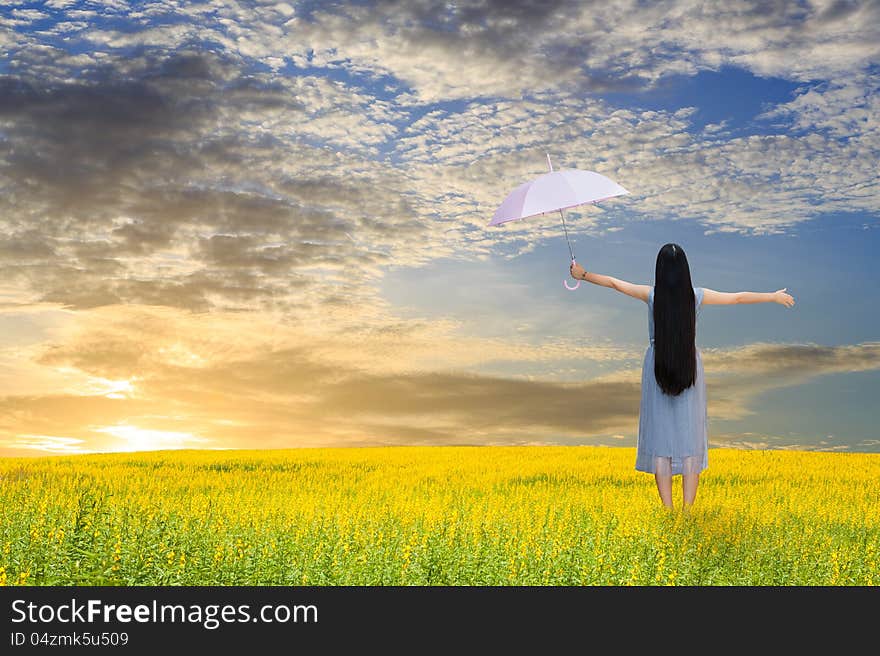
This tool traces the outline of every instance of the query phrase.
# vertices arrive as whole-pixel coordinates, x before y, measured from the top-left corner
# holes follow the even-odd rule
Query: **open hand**
[[[790,294],[786,293],[787,288],[782,288],[784,289],[779,290],[774,293],[774,301],[789,308],[794,306],[795,302],[793,298]]]
[[[584,268],[579,264],[573,261],[570,267],[570,272],[573,278],[580,280],[583,280],[583,275],[586,273]]]

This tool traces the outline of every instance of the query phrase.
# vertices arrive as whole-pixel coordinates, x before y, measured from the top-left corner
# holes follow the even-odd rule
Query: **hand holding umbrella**
[[[559,211],[570,253],[572,265],[576,264],[574,253],[568,236],[563,210],[608,199],[617,196],[629,193],[626,189],[606,177],[594,172],[571,169],[554,171],[549,154],[546,155],[550,172],[519,186],[508,195],[496,211],[489,225],[498,225],[506,222]],[[579,287],[580,281],[570,288],[567,279],[563,282],[567,289],[574,290]]]

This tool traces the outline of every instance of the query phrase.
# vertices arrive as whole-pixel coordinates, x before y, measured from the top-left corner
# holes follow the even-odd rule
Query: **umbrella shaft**
[[[562,224],[564,229],[566,241],[567,241],[572,261],[576,260],[575,259],[570,241],[568,236],[567,229],[564,218],[564,214],[562,209],[560,209],[559,212],[562,220]]]

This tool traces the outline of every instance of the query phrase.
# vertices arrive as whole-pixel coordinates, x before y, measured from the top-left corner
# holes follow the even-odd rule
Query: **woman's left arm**
[[[572,277],[592,283],[601,286],[611,288],[634,298],[647,302],[651,289],[649,285],[641,285],[632,283],[609,276],[585,271],[581,265],[573,263],[570,269]]]

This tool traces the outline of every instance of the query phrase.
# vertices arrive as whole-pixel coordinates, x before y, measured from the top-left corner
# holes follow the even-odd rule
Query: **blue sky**
[[[774,127],[773,122],[757,118],[765,111],[792,99],[802,84],[779,77],[761,77],[747,70],[731,66],[723,66],[718,70],[703,70],[693,75],[672,75],[650,93],[638,92],[624,93],[614,92],[603,94],[604,98],[615,105],[648,110],[674,111],[680,108],[691,106],[697,110],[691,117],[690,131],[697,132],[711,124],[723,124],[731,134],[775,134],[781,126]]]
[[[713,446],[880,451],[872,399],[880,394],[877,273],[880,130],[880,9],[876,3],[805,2],[794,5],[612,2],[604,3],[398,3],[72,2],[5,3],[0,10],[0,261],[0,455],[26,455],[163,448],[213,448],[388,444],[636,444],[641,357],[648,339],[645,305],[596,285],[565,291],[568,255],[560,224],[549,217],[489,228],[488,220],[508,191],[545,171],[547,151],[557,166],[599,171],[631,190],[630,195],[568,214],[576,256],[587,269],[651,285],[657,250],[672,240],[688,254],[694,284],[722,291],[775,291],[786,286],[798,304],[705,308],[697,331],[706,369]]]
[[[669,240],[681,245],[688,255],[694,285],[722,291],[774,291],[785,286],[798,302],[792,311],[773,304],[706,307],[699,318],[697,345],[702,349],[727,349],[761,343],[841,346],[876,341],[878,291],[865,276],[876,267],[875,254],[880,246],[880,233],[862,215],[824,216],[783,234],[748,237],[727,233],[704,235],[699,226],[666,220],[634,221],[609,236],[580,236],[574,240],[575,255],[590,270],[642,284],[653,284],[656,251]],[[427,270],[403,269],[388,274],[382,286],[388,298],[414,316],[454,317],[465,323],[468,331],[502,339],[515,325],[530,324],[530,328],[515,335],[539,345],[555,334],[581,343],[610,340],[638,351],[647,343],[647,313],[645,304],[607,289],[583,285],[575,292],[568,292],[561,285],[567,266],[567,248],[561,235],[527,254],[510,260],[492,258],[489,264],[447,260],[436,261]],[[857,443],[876,434],[876,414],[871,401],[877,393],[880,377],[876,370],[822,376],[757,394],[748,406],[754,414],[739,420],[710,420],[710,431],[781,437],[805,446],[820,447],[822,441],[836,444]],[[555,366],[569,365],[565,378],[574,381],[607,372],[609,365],[587,361],[562,361]],[[504,375],[542,375],[543,363],[524,369],[515,361],[474,369]],[[507,294],[491,281],[506,279],[511,285]],[[499,320],[486,323],[483,319],[488,311]],[[464,290],[453,296],[443,293],[450,288]]]

